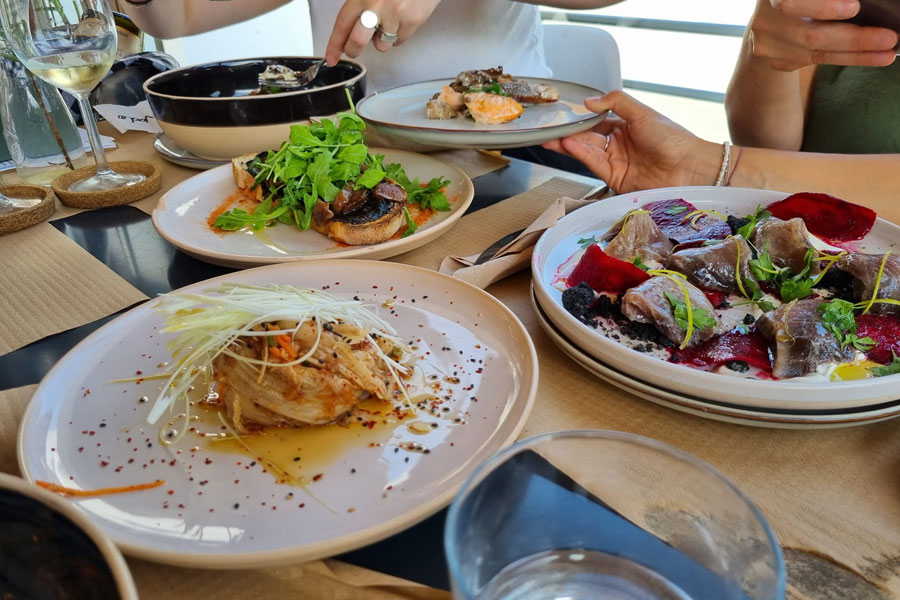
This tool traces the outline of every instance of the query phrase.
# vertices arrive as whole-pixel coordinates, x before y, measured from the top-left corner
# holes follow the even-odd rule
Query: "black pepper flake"
[[[355,474],[356,473],[356,469],[355,468],[351,468],[351,474]]]
[[[234,503],[233,508],[235,509],[239,509],[239,503]]]
[[[148,448],[152,448],[153,445],[152,442],[148,442],[147,445]]]
[[[252,461],[250,464],[250,466],[254,466],[256,465],[256,461]]]
[[[294,457],[293,460],[294,462],[298,462],[300,459],[300,457],[298,456]]]
[[[106,427],[106,423],[101,423],[100,422],[99,427],[102,428]]]
[[[409,457],[407,457],[409,456],[405,457],[404,462],[408,463],[409,461]]]
[[[200,483],[198,484],[202,486],[207,484],[208,482],[208,480],[203,480],[199,482]]]

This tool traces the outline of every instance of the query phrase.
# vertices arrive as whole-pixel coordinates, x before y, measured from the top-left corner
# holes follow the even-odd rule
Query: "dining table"
[[[561,430],[600,429],[628,432],[660,440],[690,453],[713,466],[751,498],[769,522],[784,552],[788,598],[877,600],[900,597],[900,418],[848,427],[800,429],[750,426],[689,414],[638,397],[592,375],[562,352],[542,329],[530,296],[531,275],[526,261],[485,288],[519,317],[535,344],[540,372],[536,400],[520,437]],[[60,205],[48,222],[0,237],[0,316],[0,472],[20,474],[16,459],[17,431],[26,407],[45,374],[82,340],[129,309],[183,286],[230,273],[235,269],[199,261],[170,244],[155,230],[150,214],[161,196],[198,171],[165,161],[153,148],[154,134],[139,131],[117,132],[104,122],[100,131],[115,138],[118,147],[108,152],[110,160],[143,160],[160,166],[163,186],[156,194],[132,204],[82,211]],[[158,564],[135,557],[126,557],[141,598],[211,598],[450,598],[450,589],[443,541],[446,507],[405,530],[364,547],[308,563],[249,569],[207,570]],[[434,154],[466,172],[474,182],[474,199],[464,216],[446,233],[422,247],[384,260],[437,270],[448,256],[475,256],[499,239],[530,224],[559,198],[580,198],[603,183],[596,179],[484,151],[457,150]]]

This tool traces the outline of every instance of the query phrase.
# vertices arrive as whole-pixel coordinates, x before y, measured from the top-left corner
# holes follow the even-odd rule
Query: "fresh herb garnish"
[[[842,350],[849,344],[861,351],[867,351],[876,345],[875,341],[869,337],[860,338],[856,335],[857,325],[854,311],[856,307],[853,303],[840,299],[834,299],[818,306],[816,310],[822,314],[821,318],[823,326],[834,335],[840,344]]]
[[[762,208],[759,204],[754,213],[745,217],[750,221],[738,230],[738,234],[742,236],[745,239],[749,240],[757,224],[761,221],[771,216],[771,212]]]
[[[664,295],[669,302],[673,309],[673,315],[678,325],[683,331],[687,331],[688,327],[688,315],[686,302],[667,291],[664,291]],[[693,324],[696,329],[705,329],[713,327],[717,325],[716,319],[712,317],[706,309],[691,307],[691,313]]]
[[[577,243],[583,250],[590,246],[599,242],[595,236],[592,236],[588,238],[582,238],[578,239]]]
[[[641,256],[636,256],[631,260],[632,264],[645,271],[649,271],[650,267],[643,262]]]
[[[873,367],[869,369],[873,374],[874,376],[879,377],[897,374],[900,374],[900,357],[892,349],[892,355],[893,359],[891,363],[880,367]]]
[[[404,216],[407,227],[406,231],[403,233],[402,237],[406,237],[413,234],[418,229],[418,225],[415,221],[411,216],[407,208],[404,206]]]
[[[467,89],[468,94],[469,93],[485,92],[489,93],[504,96],[510,95],[506,93],[498,82],[495,82],[489,85],[477,88],[475,87]]]
[[[689,210],[689,207],[684,205],[677,205],[671,207],[663,212],[667,215],[677,215]]]

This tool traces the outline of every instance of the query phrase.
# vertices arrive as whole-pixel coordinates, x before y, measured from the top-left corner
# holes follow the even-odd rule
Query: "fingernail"
[[[860,6],[858,0],[847,0],[838,5],[838,18],[848,18],[856,15],[859,10]]]

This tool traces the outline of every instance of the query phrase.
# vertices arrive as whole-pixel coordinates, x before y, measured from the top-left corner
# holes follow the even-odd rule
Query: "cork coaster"
[[[145,175],[146,179],[134,185],[102,191],[77,192],[69,191],[68,187],[76,182],[96,174],[96,166],[85,167],[66,173],[56,178],[52,183],[52,188],[63,204],[74,208],[92,209],[127,204],[149,196],[158,190],[161,184],[161,171],[158,165],[144,161],[118,161],[109,163],[113,170],[124,173],[140,173]]]
[[[41,198],[40,203],[5,215],[0,215],[0,235],[9,233],[30,227],[46,220],[54,213],[56,205],[53,191],[47,187],[35,185],[17,184],[0,186],[0,192],[12,198]]]

